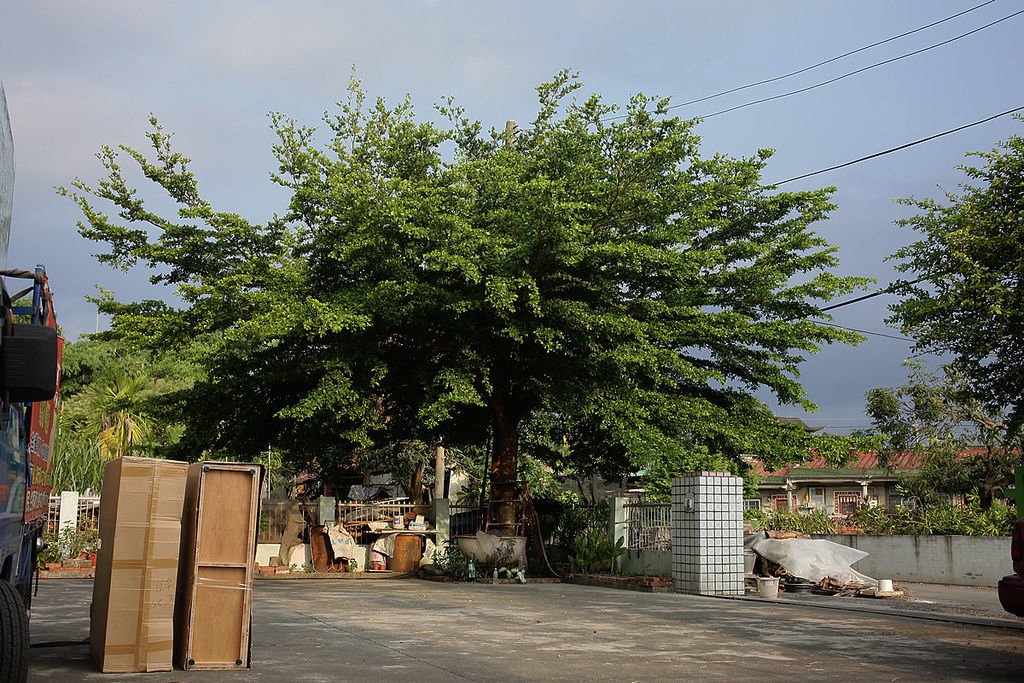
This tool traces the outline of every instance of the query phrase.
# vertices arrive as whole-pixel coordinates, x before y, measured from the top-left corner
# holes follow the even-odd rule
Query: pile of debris
[[[890,591],[880,591],[878,586],[857,582],[841,583],[830,577],[825,577],[816,586],[813,593],[838,597],[860,597],[905,600],[910,599],[905,590],[896,588]]]
[[[761,575],[780,577],[781,588],[787,592],[811,592],[816,594],[843,597],[849,596],[900,599],[907,599],[906,591],[894,589],[889,581],[884,582],[883,590],[879,590],[879,581],[852,569],[851,565],[868,556],[866,552],[826,540],[812,538],[807,534],[791,531],[765,531],[748,536],[743,544],[757,555]]]

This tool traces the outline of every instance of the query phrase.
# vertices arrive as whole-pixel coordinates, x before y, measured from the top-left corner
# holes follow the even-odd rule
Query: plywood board
[[[176,631],[176,659],[183,669],[232,669],[249,667],[249,634],[251,622],[251,596],[258,523],[259,494],[261,489],[262,467],[255,464],[220,463],[196,463],[190,468],[182,540],[182,574]]]

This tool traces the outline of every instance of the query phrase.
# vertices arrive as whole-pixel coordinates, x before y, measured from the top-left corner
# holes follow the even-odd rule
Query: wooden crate
[[[250,639],[252,584],[258,527],[262,466],[255,464],[206,462],[193,464],[189,469],[182,524],[181,574],[176,619],[175,659],[182,669],[242,669],[250,667]]]

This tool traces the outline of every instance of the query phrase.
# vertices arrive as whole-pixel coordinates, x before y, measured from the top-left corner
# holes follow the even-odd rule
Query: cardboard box
[[[181,564],[175,626],[175,661],[182,669],[244,669],[250,667],[251,601],[259,518],[259,505],[263,471],[261,465],[218,462],[195,463],[190,467],[182,519]]]
[[[106,466],[100,508],[100,540],[90,617],[90,650],[97,665],[103,672],[135,672],[168,671],[172,669],[174,603],[177,584],[182,507],[188,470],[188,463],[157,459],[124,457],[113,460]]]

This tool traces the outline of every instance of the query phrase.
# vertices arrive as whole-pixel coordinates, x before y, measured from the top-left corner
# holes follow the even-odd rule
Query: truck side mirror
[[[58,337],[55,329],[48,326],[14,323],[11,332],[0,339],[0,390],[6,393],[6,399],[12,403],[24,403],[51,400],[56,392],[57,380]]]

